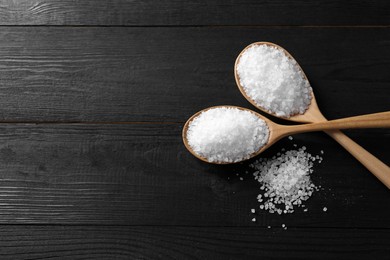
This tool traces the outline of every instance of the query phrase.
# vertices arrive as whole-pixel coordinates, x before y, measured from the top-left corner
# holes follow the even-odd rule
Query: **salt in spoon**
[[[342,146],[359,161],[373,174],[384,184],[390,189],[390,167],[389,167],[377,158],[340,131],[336,130],[328,130],[324,131]],[[254,45],[265,45],[276,48],[284,52],[285,55],[292,60],[295,60],[292,55],[279,45],[268,42],[256,42],[247,46],[239,55],[236,60],[234,69],[235,79],[238,87],[243,96],[253,105],[264,112],[273,115],[273,116],[296,122],[307,123],[311,123],[327,121],[319,109],[312,90],[311,95],[312,97],[310,105],[304,114],[299,114],[289,117],[280,117],[258,105],[253,99],[248,96],[241,84],[237,70],[237,66],[242,55],[246,50]],[[301,71],[307,82],[309,82],[307,76],[297,62],[296,64]]]

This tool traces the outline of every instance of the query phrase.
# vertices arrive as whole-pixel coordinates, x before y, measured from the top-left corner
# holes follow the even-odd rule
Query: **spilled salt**
[[[269,130],[265,121],[261,119],[252,112],[243,110],[233,107],[219,107],[206,110],[192,120],[189,125],[187,133],[187,137],[188,143],[193,151],[198,155],[205,158],[210,162],[229,162],[227,163],[238,162],[247,159],[267,143],[269,135]]]
[[[311,94],[312,90],[309,83],[296,61],[287,56],[283,51],[275,47],[269,46],[265,44],[254,44],[243,52],[238,61],[237,66],[237,72],[240,84],[247,95],[259,106],[278,116],[289,118],[290,117],[297,114],[303,114],[309,106],[311,101]]]
[[[264,194],[259,194],[257,198],[260,203],[260,208],[271,213],[276,213],[280,214],[293,213],[296,207],[304,207],[304,202],[309,199],[318,188],[311,181],[310,175],[313,171],[313,162],[323,159],[321,157],[313,156],[306,151],[306,147],[302,147],[297,150],[289,150],[284,153],[269,159],[261,158],[250,165],[255,171],[253,174],[255,178],[260,184],[260,188]]]

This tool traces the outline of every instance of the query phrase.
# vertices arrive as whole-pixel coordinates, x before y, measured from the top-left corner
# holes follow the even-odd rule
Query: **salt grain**
[[[323,210],[325,213],[327,211],[327,207],[324,207]]]
[[[252,222],[256,222],[256,218],[252,218]]]
[[[259,209],[263,209],[271,213],[285,214],[294,212],[294,208],[304,206],[303,203],[311,197],[314,191],[319,189],[311,182],[310,173],[312,172],[313,162],[317,160],[322,160],[322,158],[318,159],[316,157],[305,151],[307,147],[303,147],[297,150],[290,150],[279,156],[268,159],[262,158],[250,165],[255,169],[254,176],[257,181],[261,184],[260,189],[264,192],[263,196],[259,195],[257,200],[261,203]]]
[[[251,154],[256,152],[268,142],[269,130],[265,121],[259,118],[253,113],[236,108],[230,107],[219,107],[210,109],[203,112],[190,122],[187,133],[187,137],[188,143],[193,151],[198,155],[205,158],[210,162],[227,162],[229,163],[236,162],[250,158]]]
[[[281,50],[277,48],[263,44],[259,45],[255,44],[244,51],[240,57],[237,66],[237,71],[240,83],[247,95],[259,106],[279,116],[288,118],[297,114],[303,114],[307,109],[311,102],[311,94],[312,90],[309,83],[301,70],[295,60],[291,59]]]
[[[251,213],[255,213],[255,209],[251,209]]]

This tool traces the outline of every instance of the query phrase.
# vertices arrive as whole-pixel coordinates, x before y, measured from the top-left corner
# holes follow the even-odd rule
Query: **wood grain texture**
[[[195,158],[185,149],[180,136],[181,124],[82,125],[34,125],[13,124],[0,126],[0,179],[0,224],[24,224],[28,223],[45,224],[70,224],[204,226],[279,226],[284,223],[292,227],[339,227],[362,228],[390,228],[388,220],[390,215],[388,190],[324,133],[297,135],[293,141],[284,139],[265,152],[263,156],[272,156],[282,148],[293,148],[293,144],[304,145],[315,155],[320,154],[320,149],[325,151],[324,162],[316,167],[312,177],[315,184],[323,186],[323,190],[315,194],[307,203],[310,212],[299,210],[292,215],[280,216],[260,211],[254,215],[250,213],[251,208],[259,208],[256,198],[260,188],[249,172],[248,163],[229,166],[212,165],[201,162]],[[355,131],[350,135],[361,141],[385,162],[389,164],[388,152],[389,134],[384,130]],[[253,217],[258,218],[256,223],[250,222]],[[326,213],[322,212],[323,207],[329,208]]]
[[[66,226],[26,226],[0,226],[1,233],[0,242],[2,246],[0,257],[5,260],[10,259],[258,259],[372,259],[385,259],[390,253],[388,245],[390,230],[354,229],[305,229],[288,228],[286,231],[279,227],[268,228],[216,227],[148,227]]]
[[[276,0],[146,1],[120,0],[105,1],[41,0],[0,1],[0,259],[315,259],[387,259],[390,254],[390,199],[388,190],[362,166],[336,143],[323,133],[297,134],[292,142],[284,138],[262,156],[274,156],[282,148],[293,148],[293,144],[305,145],[314,156],[325,150],[323,163],[315,166],[315,172],[311,175],[314,183],[323,187],[306,203],[308,213],[298,209],[294,214],[279,216],[258,210],[259,185],[252,177],[247,163],[229,166],[219,166],[202,163],[185,150],[181,140],[182,123],[195,112],[208,106],[227,104],[253,108],[239,93],[234,81],[233,68],[235,58],[246,45],[255,41],[271,41],[285,47],[301,64],[313,86],[318,103],[325,116],[331,119],[390,110],[389,66],[390,62],[390,2],[385,0],[362,1],[306,0],[286,1]],[[389,165],[390,131],[385,129],[351,130],[346,133]],[[282,230],[281,224],[287,224],[288,230]],[[25,124],[20,122],[41,123],[45,124]]]
[[[143,1],[114,0],[108,1],[86,0],[82,1],[62,0],[22,0],[20,1],[3,1],[0,6],[0,24],[5,25],[113,25],[140,26],[171,25],[175,26],[188,25],[390,25],[390,20],[388,14],[390,10],[389,2],[385,0],[359,1],[346,0],[340,1],[327,0],[309,1],[302,0],[294,1],[285,1],[279,0],[267,1],[263,0],[227,1],[222,0],[202,1],[193,0],[187,1],[168,0],[156,1],[149,0]]]
[[[389,98],[390,30],[386,28],[246,28],[109,28],[37,27],[31,28],[3,27],[0,33],[0,121],[134,121],[183,122],[192,114],[206,107],[225,104],[251,107],[242,96],[235,84],[233,72],[234,61],[241,50],[249,43],[261,40],[275,42],[286,48],[302,66],[313,86],[318,103],[325,116],[330,119],[389,110]]]

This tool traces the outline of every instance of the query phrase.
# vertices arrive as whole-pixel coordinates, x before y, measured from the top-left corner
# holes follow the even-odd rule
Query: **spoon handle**
[[[360,162],[373,174],[388,188],[390,189],[390,168],[384,163],[348,137],[340,131],[333,129],[360,128],[376,128],[374,127],[383,128],[390,127],[390,112],[378,113],[365,115],[329,121],[323,121],[309,124],[294,126],[287,126],[284,130],[282,136],[284,136],[295,133],[310,132],[308,131],[329,130],[325,132],[334,139],[356,158]],[[327,120],[324,117],[323,120]]]
[[[390,168],[384,163],[362,147],[340,131],[336,130],[330,131],[324,131],[335,140],[342,146],[361,163],[374,175],[390,190]]]
[[[309,124],[294,126],[287,126],[285,130],[289,132],[289,134],[293,134],[314,131],[330,130],[341,129],[366,128],[390,128],[390,112],[383,112],[379,113],[369,114],[366,115],[351,117],[340,119]]]

